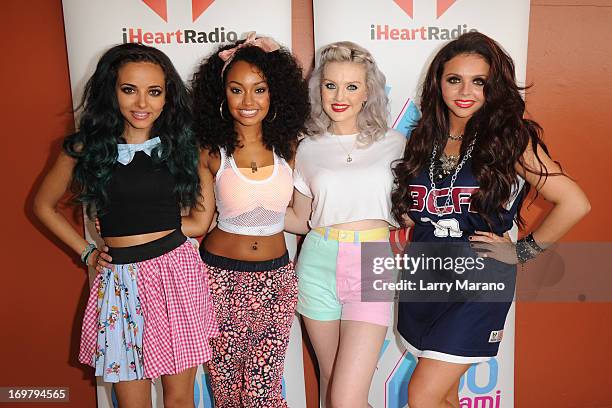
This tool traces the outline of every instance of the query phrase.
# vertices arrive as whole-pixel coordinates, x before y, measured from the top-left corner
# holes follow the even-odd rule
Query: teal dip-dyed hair
[[[198,146],[192,131],[192,117],[190,96],[182,80],[170,60],[163,52],[151,47],[130,43],[112,47],[100,59],[94,73],[85,86],[77,132],[65,138],[63,148],[68,155],[76,159],[72,177],[71,190],[76,201],[85,204],[88,215],[92,217],[94,208],[100,213],[104,212],[109,202],[109,198],[106,190],[117,162],[117,144],[123,142],[122,135],[125,128],[125,120],[120,112],[115,89],[119,69],[125,64],[131,62],[146,62],[158,65],[165,74],[166,95],[164,108],[161,114],[155,122],[151,131],[151,137],[159,136],[161,140],[161,153],[154,151],[151,157],[158,163],[164,162],[175,179],[176,185],[175,189],[180,205],[184,208],[196,206],[200,195],[200,185],[198,171]]]

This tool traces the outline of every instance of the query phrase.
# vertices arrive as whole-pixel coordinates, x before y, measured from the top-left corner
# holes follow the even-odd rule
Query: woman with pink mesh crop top
[[[218,214],[217,225],[204,239],[199,252],[207,267],[213,301],[221,335],[212,341],[213,357],[208,364],[215,403],[215,407],[287,407],[281,392],[284,359],[297,300],[297,278],[288,256],[283,233],[285,212],[293,194],[293,162],[298,135],[302,130],[309,111],[307,88],[299,66],[291,54],[270,38],[256,38],[253,32],[244,40],[220,47],[201,64],[192,81],[194,100],[195,127],[202,149],[200,159],[201,172],[208,181],[206,189],[208,222],[213,218],[215,203]]]

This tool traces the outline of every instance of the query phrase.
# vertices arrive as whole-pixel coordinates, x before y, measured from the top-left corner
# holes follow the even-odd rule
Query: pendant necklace
[[[461,161],[457,165],[451,179],[449,188],[449,192],[453,189],[458,174],[463,166],[471,156],[475,142],[475,138],[470,144],[467,149]],[[429,170],[430,185],[432,190],[432,192],[436,191],[436,187],[434,179],[434,164],[437,154],[438,149],[438,145],[436,142],[433,147],[430,163]],[[433,206],[436,208],[436,212],[439,217],[443,215],[444,211],[450,204],[452,194],[448,193],[446,200],[442,207]],[[437,198],[434,192],[434,200]]]
[[[353,160],[351,156],[352,153],[355,148],[356,144],[356,141],[353,142],[353,145],[349,152],[347,151],[342,143],[339,138],[342,136],[335,135],[334,137],[335,137],[342,150],[343,150],[346,155],[346,161],[347,163],[351,163]]]

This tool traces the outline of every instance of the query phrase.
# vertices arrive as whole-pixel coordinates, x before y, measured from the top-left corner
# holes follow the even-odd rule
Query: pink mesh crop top
[[[274,167],[271,175],[264,180],[253,180],[248,178],[238,169],[232,156],[228,156],[224,148],[220,148],[221,163],[216,175],[215,188],[216,203],[218,214],[218,226],[222,231],[243,235],[268,236],[283,231],[285,212],[293,193],[293,179],[292,170],[285,160],[273,153],[274,161]]]

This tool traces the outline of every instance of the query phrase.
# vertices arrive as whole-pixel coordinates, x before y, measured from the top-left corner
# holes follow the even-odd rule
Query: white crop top
[[[294,187],[301,193],[313,199],[310,226],[314,228],[369,219],[384,220],[394,226],[399,226],[391,214],[391,194],[393,186],[392,162],[403,157],[406,140],[404,135],[390,128],[383,138],[364,148],[353,148],[357,135],[334,136],[328,133],[320,136],[306,138],[300,142],[297,152],[294,174]],[[353,161],[346,162],[348,151]]]
[[[293,192],[292,168],[285,161],[274,153],[274,167],[272,173],[268,178],[261,180],[253,180],[248,178],[238,169],[232,156],[228,156],[224,149],[220,148],[221,163],[216,175],[214,188],[218,217],[218,228],[227,232],[243,235],[268,236],[283,231],[285,213]]]

